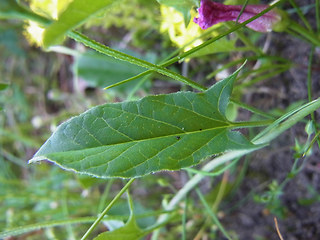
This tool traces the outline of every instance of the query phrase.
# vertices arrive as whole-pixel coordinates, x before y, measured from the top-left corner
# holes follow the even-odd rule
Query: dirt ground
[[[305,124],[298,124],[272,142],[271,146],[263,149],[252,155],[245,178],[233,199],[225,205],[224,209],[231,208],[245,198],[248,200],[229,213],[226,219],[222,221],[226,229],[231,229],[237,233],[241,240],[252,239],[279,239],[275,226],[273,214],[262,204],[258,203],[253,200],[252,194],[261,194],[268,189],[266,185],[275,179],[280,183],[285,179],[291,168],[293,161],[295,138],[302,143],[306,141],[307,136],[304,130]],[[316,143],[313,149],[313,154],[305,159],[306,163],[303,170],[286,185],[280,198],[280,203],[285,211],[284,218],[278,217],[279,227],[284,240],[300,240],[304,239],[313,240],[320,239],[320,164],[319,159],[320,153]],[[307,99],[307,76],[308,60],[310,52],[310,45],[303,41],[284,33],[272,33],[269,53],[289,59],[296,64],[291,70],[257,86],[258,92],[243,97],[248,104],[266,110],[273,108],[286,108],[296,101]],[[318,48],[315,53],[312,68],[312,89],[313,99],[320,97],[320,49]],[[307,17],[314,26],[315,14],[309,12]],[[295,1],[300,6],[314,3],[314,1]],[[320,110],[316,114],[316,119],[319,118]],[[298,19],[296,15],[292,16]]]

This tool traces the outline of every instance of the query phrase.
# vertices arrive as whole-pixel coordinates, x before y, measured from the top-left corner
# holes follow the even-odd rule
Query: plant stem
[[[230,34],[243,27],[249,23],[255,20],[271,10],[282,2],[286,1],[284,0],[279,0],[279,1],[275,3],[261,12],[255,16],[240,24],[238,24],[228,30],[222,34],[219,35],[203,43],[198,46],[193,48],[188,51],[181,54],[159,65],[161,67],[166,67],[176,62],[181,61],[185,58],[203,48],[220,39]],[[104,89],[106,89],[120,85],[120,84],[128,82],[140,77],[144,76],[153,72],[154,71],[150,69],[136,76],[118,83],[111,85]]]
[[[205,90],[205,88],[199,84],[179,74],[165,68],[161,66],[156,65],[144,60],[139,59],[132,56],[113,49],[95,41],[82,34],[75,31],[68,32],[69,37],[79,42],[92,49],[96,50],[96,51],[108,56],[140,66],[159,73],[184,83],[196,89],[201,90]]]
[[[87,231],[83,236],[81,239],[82,240],[83,240],[87,239],[89,235],[95,228],[100,222],[104,217],[110,209],[115,203],[122,195],[130,186],[134,181],[135,179],[133,178],[128,181],[128,182],[118,193],[108,205],[96,220]]]
[[[312,28],[308,21],[306,19],[301,10],[296,4],[294,0],[289,0],[290,4],[296,9],[297,13],[307,28],[310,32],[313,32]]]
[[[262,116],[269,119],[274,119],[274,116],[270,114],[253,107],[239,101],[233,98],[230,98],[230,102],[231,102],[236,105],[255,114]]]
[[[284,115],[269,126],[263,131],[255,137],[252,141],[255,144],[264,144],[274,139],[278,136],[284,131],[292,126],[299,121],[319,108],[320,108],[320,98],[318,98],[318,99],[308,103]]]
[[[313,44],[317,46],[320,46],[320,40],[316,35],[311,32],[307,30],[303,27],[297,23],[293,21],[291,21],[289,25],[289,30],[292,30],[297,33],[304,37],[305,39],[306,40]]]
[[[203,195],[197,187],[196,190],[198,197],[199,195],[200,200],[205,208],[207,213],[209,214],[213,221],[219,229],[227,239],[232,240],[232,239],[222,225],[216,215],[210,208],[208,204],[203,196]]]
[[[250,121],[236,122],[232,123],[232,127],[233,129],[240,128],[259,127],[266,126],[267,126],[275,122],[273,121],[275,120],[266,120],[262,121]]]
[[[284,131],[320,107],[320,98],[304,105],[296,110],[290,112],[286,114],[277,120],[254,138],[252,141],[255,144],[266,144],[274,139]],[[262,147],[257,146],[257,148],[251,149],[230,151],[220,156],[215,158],[206,164],[200,171],[211,171],[215,169],[219,166],[231,160],[248,154]],[[196,174],[183,186],[171,200],[165,209],[169,211],[174,209],[176,205],[185,198],[186,194],[193,190],[205,176],[201,174]],[[159,223],[167,220],[171,216],[168,214],[164,214],[166,215],[161,215],[158,219]],[[157,230],[153,235],[152,239],[157,239],[158,233]],[[273,127],[274,131],[270,132]]]
[[[310,52],[308,66],[307,84],[308,92],[308,101],[311,102],[312,100],[312,67],[313,57],[315,49],[315,47],[313,46]],[[311,117],[314,128],[317,133],[319,130],[317,126],[316,118],[314,113],[311,113]],[[318,138],[317,141],[319,148],[320,146],[320,141]]]
[[[316,17],[317,29],[317,33],[320,34],[320,3],[319,3],[320,1],[318,0],[316,0]]]

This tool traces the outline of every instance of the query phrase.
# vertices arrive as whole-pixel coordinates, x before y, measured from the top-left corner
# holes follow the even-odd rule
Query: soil
[[[254,201],[254,195],[261,195],[268,190],[267,186],[272,180],[276,180],[279,184],[283,182],[292,167],[295,152],[292,148],[295,144],[295,138],[301,143],[306,142],[305,124],[299,123],[273,141],[269,147],[260,150],[251,156],[245,178],[233,198],[222,209],[229,213],[221,220],[226,229],[234,231],[240,240],[255,239],[280,239],[275,226],[274,217],[277,217],[280,232],[285,240],[300,240],[304,239],[313,240],[320,239],[320,164],[319,160],[320,152],[316,143],[311,155],[302,159],[305,163],[303,169],[292,179],[285,186],[278,202],[284,211],[283,216],[275,214],[264,204]],[[307,74],[310,45],[302,40],[283,33],[272,33],[269,53],[283,57],[293,62],[295,66],[288,71],[274,78],[270,81],[261,83],[256,87],[256,91],[244,97],[244,101],[248,104],[267,111],[273,108],[285,109],[295,102],[308,99],[307,84]],[[320,97],[320,52],[318,47],[315,53],[312,68],[312,93],[313,99]],[[306,15],[310,23],[314,26],[315,15],[311,11]],[[296,1],[297,5],[313,4],[315,1]],[[228,212],[234,206],[243,200],[247,199],[235,209]],[[318,119],[320,112],[318,111],[315,118]],[[292,18],[299,19],[294,14]]]

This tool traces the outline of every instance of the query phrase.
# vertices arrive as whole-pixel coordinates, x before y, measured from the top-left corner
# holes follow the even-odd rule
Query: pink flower
[[[243,6],[239,5],[226,5],[208,0],[201,0],[201,4],[199,10],[199,18],[194,18],[194,22],[198,24],[202,29],[206,29],[217,23],[228,21],[236,21]],[[255,20],[246,25],[248,27],[256,31],[263,32],[268,32],[272,30],[273,26],[281,20],[281,17],[276,11],[272,10]],[[247,20],[256,15],[268,7],[268,5],[247,5],[237,22],[241,23]]]

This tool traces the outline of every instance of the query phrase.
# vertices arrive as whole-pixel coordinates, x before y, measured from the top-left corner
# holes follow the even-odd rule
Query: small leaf
[[[142,230],[137,224],[134,214],[133,203],[131,198],[129,194],[128,195],[128,203],[130,211],[130,216],[127,222],[124,226],[112,231],[105,232],[97,236],[94,240],[134,240],[139,239],[149,233],[149,231]]]
[[[127,223],[124,226],[117,229],[113,231],[107,232],[105,232],[97,236],[94,240],[134,240],[139,239],[148,233],[144,231],[138,227],[134,217],[131,216]]]
[[[104,178],[113,177],[122,177],[129,178],[142,176],[154,172],[164,170],[176,170],[197,164],[204,158],[230,150],[247,149],[256,147],[245,139],[239,132],[230,130],[235,126],[226,119],[225,115],[233,85],[237,72],[224,80],[219,82],[203,93],[181,92],[166,95],[150,96],[137,101],[101,105],[93,108],[82,114],[73,118],[59,126],[57,130],[46,142],[29,162],[34,162],[46,159],[57,164],[65,169]]]
[[[111,57],[103,55],[93,51],[88,51],[78,56],[74,64],[74,68],[78,76],[83,79],[92,87],[100,87],[102,88],[120,82],[124,79],[126,79],[136,75],[144,71],[144,68],[122,61],[120,61]],[[133,87],[137,84],[137,81],[134,81],[124,85],[120,85],[117,90],[122,91],[131,91]],[[149,54],[146,60],[155,62],[155,54]],[[143,59],[143,57],[134,52],[125,51],[126,53]]]
[[[120,1],[110,0],[97,0],[89,2],[85,0],[73,0],[69,5],[65,11],[59,16],[58,21],[52,23],[46,30],[44,34],[44,46],[47,47],[57,44],[61,42],[64,35],[69,31],[73,29],[81,24],[86,20],[101,11],[111,7],[115,3]]]
[[[9,84],[4,83],[0,83],[0,91],[2,91],[8,88]]]

